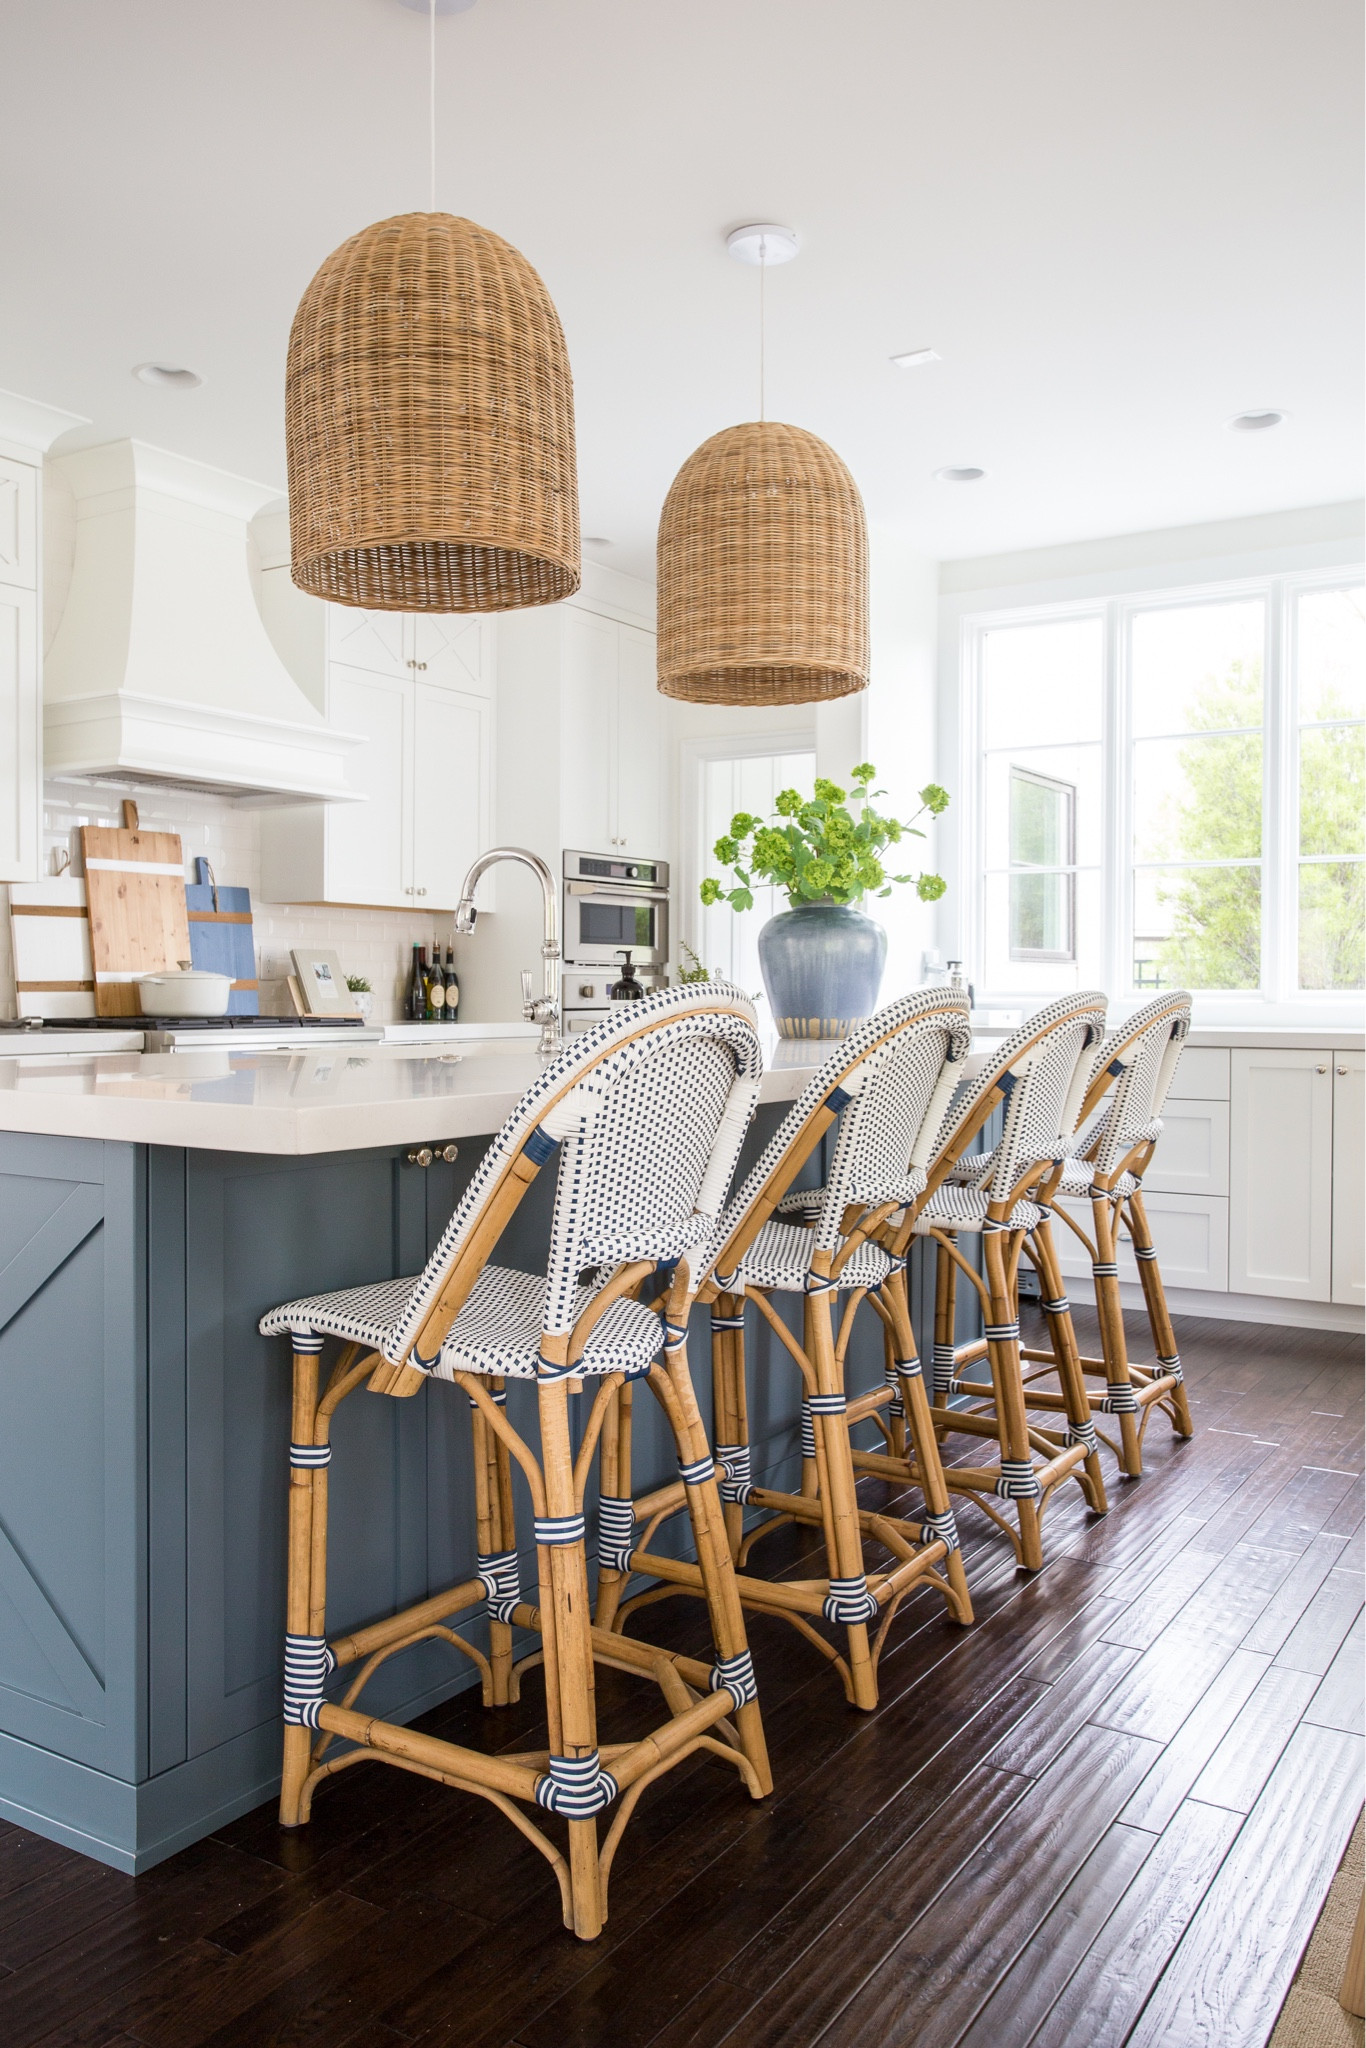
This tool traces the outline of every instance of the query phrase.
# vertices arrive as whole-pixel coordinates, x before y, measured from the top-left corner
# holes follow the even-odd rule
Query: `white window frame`
[[[969,963],[985,960],[985,859],[984,645],[986,633],[1005,627],[1099,618],[1102,628],[1101,980],[1119,1003],[1142,1000],[1132,983],[1133,936],[1131,735],[1128,716],[1133,619],[1145,612],[1260,598],[1265,606],[1262,900],[1262,977],[1259,991],[1198,991],[1195,1014],[1208,1022],[1359,1022],[1363,996],[1350,991],[1302,991],[1297,986],[1299,722],[1293,644],[1297,601],[1304,594],[1349,587],[1364,580],[1362,565],[1338,566],[970,613],[960,619],[959,828],[962,952]],[[992,986],[979,991],[979,1001],[1034,1006],[1041,1000],[1037,991]]]
[[[682,959],[682,941],[700,952],[700,884],[705,875],[717,868],[709,845],[704,845],[704,766],[705,762],[816,751],[815,726],[794,727],[728,735],[722,733],[684,739],[679,746],[679,782],[680,852],[671,903],[674,936],[671,942],[677,959]]]

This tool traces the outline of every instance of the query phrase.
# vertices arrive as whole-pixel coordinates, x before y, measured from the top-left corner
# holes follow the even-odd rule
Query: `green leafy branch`
[[[705,906],[724,901],[737,911],[753,908],[755,885],[770,884],[785,890],[791,907],[813,902],[858,903],[867,895],[890,896],[893,886],[913,883],[922,902],[942,897],[947,885],[937,873],[888,874],[883,855],[909,838],[925,838],[918,821],[927,815],[937,817],[949,806],[949,794],[934,782],[920,790],[920,807],[908,821],[883,815],[872,802],[887,792],[873,787],[877,771],[867,762],[851,769],[849,792],[825,778],[817,778],[810,799],[789,788],[778,793],[773,814],[767,820],[746,812],[737,813],[713,849],[716,860],[731,869],[734,879],[729,887],[711,876],[703,880],[699,893]]]

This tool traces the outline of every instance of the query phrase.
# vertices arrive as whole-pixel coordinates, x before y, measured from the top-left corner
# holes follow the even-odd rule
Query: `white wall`
[[[939,565],[937,779],[952,791],[961,783],[960,676],[963,621],[971,615],[1300,570],[1332,567],[1361,560],[1366,504],[1358,501],[1079,542],[1038,550],[945,562]],[[950,885],[937,916],[938,943],[947,955],[959,953],[964,851],[956,831],[943,832],[941,869]]]

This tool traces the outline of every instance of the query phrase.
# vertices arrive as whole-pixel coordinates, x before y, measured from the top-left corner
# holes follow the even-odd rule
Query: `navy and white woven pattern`
[[[716,1456],[721,1465],[723,1476],[719,1488],[720,1498],[724,1501],[744,1505],[750,1500],[753,1492],[751,1450],[749,1444],[717,1444]]]
[[[1192,998],[1182,990],[1154,1000],[1130,1017],[1124,1027],[1124,1050],[1116,1054],[1110,1064],[1120,1066],[1101,1131],[1089,1147],[1097,1175],[1107,1177],[1135,1146],[1145,1142],[1154,1123],[1160,1131],[1160,1115],[1190,1023]]]
[[[286,1724],[317,1727],[319,1713],[324,1701],[324,1682],[335,1666],[335,1659],[324,1636],[287,1633],[285,1639],[283,1717]]]
[[[509,1623],[521,1599],[521,1592],[518,1555],[515,1549],[492,1553],[478,1553],[476,1560],[477,1574],[485,1591],[487,1612],[493,1619]]]
[[[1062,1155],[1074,1130],[1092,1063],[1083,1056],[1103,1036],[1105,995],[1091,990],[1060,998],[1040,1008],[999,1047],[986,1068],[957,1104],[939,1151],[955,1154],[978,1105],[1000,1087],[1005,1092],[1003,1137],[989,1160],[967,1162],[992,1200],[1004,1200],[1032,1166],[1052,1163]],[[952,1192],[953,1183],[947,1181],[935,1195]]]
[[[583,1756],[548,1756],[548,1773],[536,1780],[535,1799],[540,1806],[570,1819],[587,1819],[593,1817],[614,1801],[619,1788],[616,1779],[601,1766],[599,1753],[596,1749]]]
[[[945,1181],[939,1186],[924,1204],[913,1225],[913,1234],[925,1235],[935,1228],[950,1231],[982,1232],[988,1225],[988,1208],[992,1198],[986,1191]],[[1003,1228],[1033,1230],[1049,1211],[1030,1200],[1021,1199],[1014,1204]]]
[[[437,1358],[412,1358],[422,1369],[447,1378],[455,1369],[534,1377],[538,1362],[526,1353],[529,1324],[556,1335],[570,1331],[587,1298],[578,1274],[636,1256],[666,1261],[693,1251],[714,1234],[714,1212],[698,1205],[703,1192],[718,1206],[757,1096],[762,1061],[753,1010],[746,998],[722,983],[660,991],[576,1038],[539,1076],[489,1147],[428,1264],[418,1277],[291,1302],[261,1319],[262,1334],[324,1332],[369,1345],[394,1362],[403,1362],[442,1286],[512,1161],[522,1152],[541,1165],[562,1148],[546,1278],[487,1268]],[[640,1369],[659,1347],[659,1324],[649,1328],[637,1304],[614,1304],[593,1333],[580,1372]]]
[[[831,1578],[828,1583],[829,1590],[822,1604],[822,1614],[829,1622],[851,1625],[876,1618],[879,1605],[874,1594],[868,1589],[865,1576],[860,1574],[849,1578]]]
[[[713,1667],[709,1681],[709,1689],[715,1691],[724,1689],[730,1691],[737,1710],[757,1700],[758,1694],[751,1652],[746,1650],[728,1658],[719,1658]]]
[[[923,1149],[930,1151],[953,1087],[940,1085],[945,1065],[961,1066],[970,1040],[966,1001],[940,989],[918,991],[884,1008],[849,1035],[805,1087],[726,1210],[716,1236],[717,1258],[740,1228],[812,1120],[828,1105],[841,1115],[827,1183],[823,1190],[801,1190],[789,1212],[812,1218],[812,1230],[778,1223],[767,1227],[792,1234],[769,1242],[781,1255],[782,1279],[750,1283],[801,1291],[806,1279],[793,1277],[792,1253],[800,1250],[800,1273],[806,1276],[814,1249],[838,1250],[844,1212],[850,1204],[881,1206],[885,1202],[903,1203],[924,1187],[924,1169],[910,1164],[925,1122],[932,1117],[935,1128]],[[860,1279],[849,1285],[878,1284]]]
[[[800,1225],[771,1220],[763,1226],[740,1266],[739,1280],[742,1285],[782,1291],[803,1292],[806,1286],[813,1248],[813,1233]],[[892,1271],[892,1260],[876,1245],[866,1240],[857,1246],[838,1276],[839,1288],[878,1288]]]

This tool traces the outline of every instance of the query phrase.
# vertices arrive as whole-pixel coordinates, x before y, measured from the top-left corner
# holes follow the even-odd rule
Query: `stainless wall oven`
[[[648,992],[664,986],[669,950],[669,863],[662,861],[638,860],[566,850],[563,863],[563,1016],[566,1033],[585,1028],[607,1014],[609,986],[619,978],[621,953],[630,951],[638,978]]]

